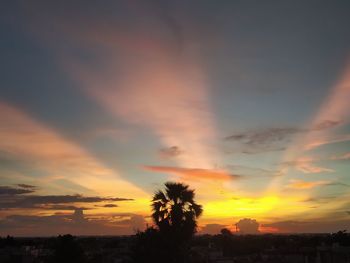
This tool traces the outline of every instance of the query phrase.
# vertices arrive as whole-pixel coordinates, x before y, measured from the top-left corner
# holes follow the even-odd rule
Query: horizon
[[[68,234],[79,236],[130,235],[153,224],[151,216],[151,196],[169,181],[181,182],[194,189],[196,202],[204,207],[198,222],[198,234],[217,233],[224,228],[235,230],[235,224],[245,218],[258,224],[255,232],[278,234],[292,234],[332,233],[342,230],[350,230],[350,18],[350,2],[341,0],[333,1],[240,1],[215,3],[211,1],[107,1],[103,3],[80,1],[39,2],[14,1],[3,3],[0,12],[1,52],[0,122],[0,236],[34,236]]]

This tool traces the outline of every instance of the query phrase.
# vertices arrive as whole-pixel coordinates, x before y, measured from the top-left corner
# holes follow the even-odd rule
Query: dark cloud
[[[263,224],[262,227],[270,227],[274,228],[280,232],[285,233],[325,233],[336,232],[343,229],[349,229],[349,220],[336,220],[318,221],[314,221],[290,220],[288,221],[284,221],[276,222],[268,224]]]
[[[173,147],[164,148],[160,149],[159,152],[160,156],[164,158],[171,158],[176,157],[182,154],[184,152],[177,146],[171,146]]]
[[[339,220],[317,221],[319,222],[313,221],[295,221],[291,220],[289,221],[282,221],[269,224],[263,224],[263,227],[270,227],[274,228],[280,232],[285,233],[327,233],[336,232],[342,229],[349,229],[349,220]]]
[[[0,195],[18,195],[32,193],[36,191],[32,189],[19,188],[17,188],[6,186],[0,186]]]
[[[250,131],[242,133],[237,133],[223,138],[228,141],[233,141],[238,142],[248,147],[248,149],[243,149],[242,152],[247,154],[251,154],[269,151],[280,151],[285,149],[284,144],[288,142],[294,135],[302,133],[313,132],[325,130],[333,128],[341,124],[341,121],[326,120],[317,124],[310,128],[306,129],[294,127],[287,127],[275,128],[277,127],[263,129],[254,131]]]
[[[334,199],[338,197],[335,196],[328,196],[324,197],[318,197],[308,198],[301,201],[303,202],[307,202],[322,203],[326,203],[330,202]]]
[[[101,207],[110,208],[114,208],[119,206],[115,204],[106,204]]]
[[[234,173],[235,174],[239,174],[243,177],[249,177],[253,176],[260,177],[265,177],[278,176],[282,175],[282,172],[277,170],[271,170],[260,168],[251,167],[247,166],[239,165],[226,165],[226,169],[228,169]]]
[[[227,228],[227,225],[217,224],[206,224],[205,226],[201,228],[200,233],[201,234],[209,234],[213,235],[221,233],[220,232],[223,228]]]
[[[295,221],[289,220],[291,221],[285,221],[277,222],[269,224],[265,224],[261,225],[264,227],[268,227],[277,228],[279,231],[284,232],[299,232],[303,230],[304,229],[310,228],[316,222],[309,222]]]
[[[259,233],[259,224],[255,219],[245,218],[240,220],[235,224],[240,234],[255,234]]]
[[[26,236],[49,236],[70,233],[74,235],[127,235],[134,234],[137,229],[143,230],[146,225],[146,221],[142,215],[130,214],[121,215],[117,218],[113,217],[109,217],[105,215],[100,217],[95,215],[92,217],[85,216],[82,209],[78,208],[71,214],[59,214],[48,216],[16,215],[11,215],[4,218],[0,219],[0,232],[5,235]]]
[[[281,141],[285,139],[289,136],[300,132],[300,130],[296,128],[268,128],[268,129],[252,132],[243,133],[237,134],[232,135],[225,138],[226,140],[230,140],[241,141],[246,144],[251,145],[256,145]]]
[[[325,120],[321,122],[312,127],[311,131],[325,130],[328,129],[333,128],[342,124],[343,122],[341,121],[329,120]]]
[[[59,204],[78,203],[89,203],[108,202],[115,201],[113,202],[124,201],[131,201],[134,199],[124,198],[102,197],[86,197],[79,195],[49,195],[45,196],[35,195],[29,195],[27,196],[21,196],[12,199],[8,198],[0,201],[0,209],[19,208],[43,208],[43,205]]]
[[[91,203],[110,202],[129,201],[133,201],[134,199],[127,198],[111,197],[106,197],[74,195],[25,195],[23,194],[33,193],[35,190],[24,188],[16,188],[5,186],[0,186],[0,194],[2,197],[0,200],[0,210],[19,208],[17,209],[24,208],[51,209],[52,210],[72,210],[77,208],[74,206],[59,206],[62,205],[78,203]]]
[[[89,210],[92,208],[83,207],[79,207],[72,205],[52,205],[50,206],[40,206],[40,208],[47,210],[71,210],[73,211],[81,209],[82,210]]]

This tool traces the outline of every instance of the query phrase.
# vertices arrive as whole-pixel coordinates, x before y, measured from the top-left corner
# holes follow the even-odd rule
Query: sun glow
[[[265,220],[273,216],[278,216],[292,214],[292,213],[296,214],[305,212],[308,208],[307,204],[303,204],[301,201],[306,197],[302,196],[286,197],[274,195],[268,195],[263,197],[253,198],[249,198],[245,197],[239,198],[233,198],[228,201],[224,200],[212,202],[208,202],[208,203],[204,205],[205,217],[209,219],[212,218],[223,218],[230,219],[232,224],[232,218],[249,217],[253,217],[259,220]]]

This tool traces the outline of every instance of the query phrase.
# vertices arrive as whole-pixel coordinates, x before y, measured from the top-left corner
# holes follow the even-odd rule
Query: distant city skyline
[[[153,193],[167,181],[183,182],[196,190],[196,201],[203,206],[204,211],[199,221],[199,233],[217,233],[224,227],[235,230],[235,224],[246,217],[260,223],[259,231],[276,233],[331,232],[350,228],[350,17],[350,2],[345,0],[327,1],[157,1],[150,1],[6,1],[0,9],[1,54],[0,117],[0,235],[52,235],[70,233],[76,235],[126,235],[152,224],[150,203]]]

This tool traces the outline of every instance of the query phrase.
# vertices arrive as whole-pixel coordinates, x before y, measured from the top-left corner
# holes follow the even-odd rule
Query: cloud
[[[232,179],[238,179],[242,176],[230,174],[223,170],[216,170],[196,168],[184,168],[180,167],[162,166],[144,166],[144,169],[156,172],[172,174],[178,176],[183,180],[187,181],[188,180],[222,180],[224,181]]]
[[[309,126],[317,128],[317,124],[321,122],[321,120],[343,120],[338,122],[341,124],[346,124],[350,121],[349,116],[350,106],[349,102],[350,94],[350,66],[349,59],[339,79],[330,90],[329,94],[322,104],[313,120]],[[290,147],[289,154],[296,155],[300,154],[300,150],[310,150],[323,145],[345,141],[350,141],[350,134],[340,135],[331,135],[329,129],[324,129],[315,136],[312,134],[305,134],[305,136],[301,138]],[[330,125],[334,125],[331,123],[325,123],[321,129]]]
[[[307,129],[303,128],[291,127],[286,127],[276,128],[276,127],[258,130],[256,131],[250,131],[243,133],[237,133],[226,137],[223,139],[230,141],[234,141],[239,142],[249,147],[242,152],[250,154],[258,153],[266,151],[277,151],[285,149],[284,145],[291,139],[291,137],[297,134],[314,132],[326,130],[333,128],[341,124],[341,121],[329,120],[324,120]]]
[[[183,149],[182,151],[178,146],[170,146],[172,147],[164,148],[160,149],[159,152],[160,156],[164,158],[171,158],[176,157],[184,153]]]
[[[319,122],[314,125],[309,131],[318,131],[327,130],[338,126],[344,123],[343,121],[335,120],[326,120]]]
[[[17,184],[17,186],[22,188],[29,189],[33,189],[33,190],[37,188],[36,186],[25,184]]]
[[[7,159],[14,160],[14,167],[8,170],[17,169],[23,162],[31,169],[25,169],[26,174],[20,170],[20,177],[28,177],[28,170],[33,169],[40,172],[41,177],[39,181],[61,192],[66,192],[69,188],[71,193],[76,193],[77,186],[81,186],[79,192],[84,189],[89,189],[93,186],[93,191],[100,193],[112,193],[116,191],[122,194],[126,194],[132,192],[136,195],[143,196],[144,192],[127,181],[123,180],[115,169],[111,169],[100,163],[96,158],[76,144],[63,137],[55,131],[43,124],[39,122],[27,113],[11,104],[0,101],[0,122],[2,126],[0,130],[0,151]],[[22,189],[30,190],[30,188],[21,186]],[[83,191],[85,193],[91,190]]]
[[[326,185],[331,186],[337,186],[350,187],[350,185],[345,183],[339,182],[332,182]]]
[[[205,226],[201,227],[199,233],[202,234],[208,234],[213,235],[220,234],[220,232],[223,228],[227,228],[227,225],[219,224],[206,224]]]
[[[310,189],[319,186],[325,185],[329,185],[330,183],[330,181],[311,181],[295,180],[291,180],[289,184],[287,186],[288,188],[299,189]]]
[[[299,129],[295,128],[269,128],[269,129],[252,132],[234,134],[227,137],[224,139],[229,140],[240,141],[246,144],[251,146],[270,143],[279,142],[284,140],[289,136],[296,133],[301,132]]]
[[[182,166],[208,168],[212,167],[220,153],[211,142],[217,140],[217,132],[211,104],[207,76],[200,57],[200,53],[193,48],[192,42],[180,40],[193,36],[189,31],[188,25],[183,29],[177,20],[168,12],[152,9],[149,13],[149,7],[144,9],[125,8],[128,13],[128,19],[124,20],[125,16],[109,17],[104,16],[103,20],[91,21],[90,17],[81,16],[78,21],[75,15],[68,13],[61,14],[56,9],[46,6],[47,10],[43,16],[49,15],[53,26],[56,30],[55,36],[51,34],[52,29],[38,23],[33,30],[42,31],[40,35],[47,35],[48,41],[52,38],[56,38],[58,33],[65,41],[63,47],[56,43],[51,43],[61,58],[62,67],[78,84],[85,93],[118,119],[122,119],[129,124],[142,126],[150,130],[158,137],[164,148],[169,148],[175,145],[181,149],[186,147],[186,152],[176,156],[176,161]],[[77,47],[83,47],[85,52],[91,60],[70,52]],[[138,19],[141,11],[146,19],[140,23]],[[174,47],[174,38],[183,43]],[[40,20],[40,15],[33,12],[36,16],[33,20]],[[102,49],[104,55],[99,54]]]
[[[38,208],[46,210],[73,210],[73,211],[81,209],[79,210],[89,210],[93,208],[83,207],[79,207],[71,205],[48,205],[50,206],[44,205],[46,206],[39,206]]]
[[[312,173],[321,173],[328,172],[326,173],[333,172],[335,170],[327,168],[315,165],[314,163],[320,161],[320,160],[310,157],[299,157],[295,159],[297,160],[291,161],[286,161],[282,163],[282,166],[291,167],[295,167],[297,170],[307,174]]]
[[[36,191],[31,189],[15,188],[7,186],[0,186],[0,196],[3,195],[17,195],[31,193],[35,192]]]
[[[346,153],[345,153],[341,155],[331,157],[330,159],[333,160],[350,160],[350,152]]]
[[[259,232],[259,224],[255,219],[245,218],[240,220],[235,224],[240,234],[258,234]]]
[[[146,227],[146,223],[147,223],[144,217],[145,216],[139,215],[132,215],[130,218],[130,225],[135,232],[138,231],[143,231]]]
[[[314,197],[305,199],[300,202],[310,202],[323,203],[327,203],[333,201],[331,200],[338,198],[335,196],[328,196],[324,197]]]
[[[18,197],[14,199],[5,199],[0,201],[0,209],[20,208],[21,209],[28,208],[32,208],[45,209],[46,205],[56,204],[79,203],[89,203],[108,202],[112,201],[116,202],[123,201],[130,201],[134,199],[120,198],[98,197],[86,197],[79,195],[48,195],[46,196],[32,195],[30,196],[26,196]],[[50,205],[48,209],[53,209]]]
[[[28,193],[33,193],[33,190],[12,188],[7,186],[0,186],[0,195],[2,195],[0,202],[0,209],[15,209],[35,208],[39,209],[60,210],[72,210],[76,208],[72,206],[60,206],[61,204],[78,203],[89,203],[110,202],[131,201],[135,200],[130,198],[108,197],[89,196],[75,195],[25,195]]]
[[[329,135],[325,135],[321,138],[317,139],[312,138],[311,140],[310,138],[310,142],[307,142],[304,147],[306,151],[307,150],[311,150],[318,147],[325,145],[337,143],[342,142],[350,141],[350,134],[346,134],[342,135],[332,135],[334,136]]]
[[[136,229],[144,229],[146,221],[142,215],[132,214],[125,214],[121,215],[117,218],[112,216],[107,217],[107,216],[100,217],[95,215],[94,217],[84,215],[83,210],[78,208],[71,214],[60,214],[47,216],[37,215],[11,215],[4,218],[0,219],[0,232],[5,235],[26,236],[49,236],[69,233],[75,235],[127,235],[134,234]]]
[[[240,165],[227,165],[226,168],[231,171],[233,171],[234,174],[239,174],[243,176],[243,177],[248,176],[267,177],[275,176],[279,176],[283,175],[283,171],[281,170],[271,170],[259,168],[252,167]]]
[[[114,208],[119,206],[115,204],[106,204],[101,207],[110,208]]]
[[[349,220],[343,220],[313,221],[291,220],[288,221],[283,221],[264,224],[263,223],[263,227],[267,227],[272,228],[281,233],[327,233],[336,232],[342,229],[348,229],[349,225]]]

